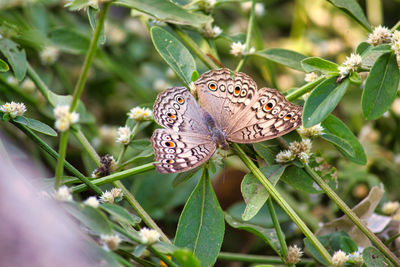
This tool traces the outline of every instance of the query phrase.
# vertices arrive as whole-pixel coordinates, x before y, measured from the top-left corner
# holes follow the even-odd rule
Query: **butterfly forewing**
[[[216,149],[216,144],[212,141],[210,137],[195,133],[181,132],[177,132],[167,129],[157,129],[153,134],[151,139],[153,147],[155,151],[155,160],[160,163],[155,164],[157,170],[162,173],[174,173],[183,172],[194,168],[206,162],[214,153]]]

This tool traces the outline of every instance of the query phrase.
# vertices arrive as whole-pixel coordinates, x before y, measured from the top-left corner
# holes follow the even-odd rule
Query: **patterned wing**
[[[153,108],[153,111],[155,119],[158,123],[166,128],[179,132],[195,132],[204,134],[208,132],[207,127],[204,122],[202,112],[195,99],[185,87],[173,87],[164,91],[158,95]]]
[[[243,112],[236,114],[226,132],[227,138],[230,141],[240,143],[253,143],[275,138],[285,134],[297,128],[301,123],[302,107],[293,104],[286,100],[284,96],[274,89],[263,88],[258,91],[258,96]]]
[[[155,154],[155,160],[161,163],[155,164],[157,170],[161,173],[172,173],[183,172],[196,167],[207,161],[214,153],[216,149],[216,144],[212,141],[210,137],[194,133],[181,132],[179,133],[172,130],[164,129],[157,129],[153,134],[151,139]]]
[[[233,73],[228,69],[225,68],[217,70],[213,70],[203,74],[195,83],[199,100],[200,106],[210,113],[215,120],[217,125],[221,130],[225,131],[230,123],[231,119],[234,115],[242,112],[250,104],[257,94],[257,86],[253,79],[243,73]]]

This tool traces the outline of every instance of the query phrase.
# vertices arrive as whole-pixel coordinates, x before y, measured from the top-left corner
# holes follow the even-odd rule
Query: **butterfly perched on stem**
[[[184,87],[176,87],[170,88],[159,94],[154,105],[154,116],[156,121],[166,129],[156,129],[151,139],[154,150],[157,170],[162,173],[168,173],[183,172],[194,168],[206,162],[214,153],[218,147],[225,150],[229,149],[228,142],[245,143],[254,143],[275,138],[291,131],[301,125],[302,108],[287,101],[284,96],[275,89],[265,88],[258,90],[255,82],[247,75],[241,72],[237,73],[232,72],[227,68],[212,70],[205,73],[194,83],[196,87],[200,106],[190,92]]]

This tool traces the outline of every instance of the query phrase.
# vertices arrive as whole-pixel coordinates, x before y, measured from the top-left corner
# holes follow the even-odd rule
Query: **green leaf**
[[[82,223],[91,230],[99,234],[111,234],[112,232],[111,224],[107,217],[98,209],[94,208],[90,206],[74,203],[65,203],[66,210],[74,217]]]
[[[337,77],[331,77],[320,84],[315,88],[307,99],[304,106],[303,115],[302,119],[304,127],[310,127],[323,121],[335,108],[345,93],[347,89],[350,81],[346,79],[339,84],[336,81]]]
[[[308,173],[302,168],[300,168],[296,166],[291,166],[285,169],[285,171],[281,177],[281,180],[288,184],[294,188],[307,193],[313,193],[311,194],[319,193],[323,193],[323,192]]]
[[[1,37],[0,42],[0,51],[4,56],[7,59],[8,65],[9,63],[18,81],[22,81],[22,80],[25,76],[27,69],[27,62],[25,50],[21,49],[19,49],[17,44],[14,42],[10,40]]]
[[[88,17],[90,24],[90,25],[93,31],[95,30],[97,24],[97,20],[96,16],[100,10],[89,6],[87,10]],[[101,30],[99,39],[99,43],[103,45],[105,43],[106,39],[106,37],[104,31],[104,24]]]
[[[197,13],[192,13],[188,11],[180,6],[168,0],[148,0],[144,1],[140,0],[116,0],[113,4],[124,6],[130,8],[136,9],[142,12],[161,20],[169,23],[187,25],[191,25],[197,27],[201,27],[202,25],[211,23],[214,20],[209,16]]]
[[[90,42],[88,37],[77,31],[73,29],[69,28],[59,28],[51,31],[48,36],[52,43],[58,47],[61,51],[72,54],[85,54],[89,46]]]
[[[177,174],[177,175],[173,181],[173,187],[175,187],[183,183],[188,180],[196,174],[201,168],[202,167],[198,167],[182,173]]]
[[[331,254],[339,250],[341,250],[346,253],[350,253],[354,252],[358,250],[357,244],[353,241],[347,233],[343,231],[339,231],[330,234],[318,236],[317,238],[328,251]],[[307,238],[305,238],[304,241],[305,246],[315,259],[317,259],[319,262],[328,266],[328,265],[324,259]]]
[[[279,255],[281,255],[281,249],[280,245],[275,229],[271,229],[265,228],[255,224],[247,223],[237,220],[230,215],[226,213],[225,214],[225,219],[228,224],[232,227],[236,229],[244,230],[253,234],[257,236],[263,240],[265,242]]]
[[[324,129],[324,133],[321,137],[334,144],[340,153],[348,159],[358,164],[366,164],[367,160],[366,155],[362,146],[358,140],[354,135],[350,129],[339,119],[333,115],[329,115],[321,124]]]
[[[180,247],[186,247],[192,250],[194,254],[200,261],[202,266],[212,266],[215,262],[219,253],[223,240],[225,224],[224,223],[224,215],[222,210],[220,207],[208,176],[208,171],[204,170],[203,174],[196,188],[194,189],[185,206],[180,217],[174,244]]]
[[[356,54],[362,55],[367,51],[373,46],[367,42],[362,42],[357,46],[356,50]]]
[[[385,267],[392,266],[392,265],[388,259],[377,249],[373,247],[368,247],[363,250],[362,256],[366,267]]]
[[[362,83],[362,79],[359,73],[355,72],[354,72],[349,76],[349,80],[353,83],[357,85],[360,85]]]
[[[35,131],[48,135],[53,136],[57,136],[57,133],[49,126],[39,121],[34,119],[21,116],[17,116],[13,121],[26,126],[27,127]]]
[[[362,26],[367,30],[371,32],[371,28],[360,6],[356,0],[327,0],[331,3],[346,13],[354,19]]]
[[[254,144],[253,146],[258,155],[264,159],[269,165],[273,165],[275,163],[275,159],[276,155],[280,150],[280,145],[275,142],[271,140],[267,140],[269,141],[266,141]]]
[[[199,261],[195,256],[192,251],[191,251],[188,249],[182,248],[184,249],[179,249],[174,251],[172,255],[177,262],[182,266],[200,267],[201,266]]]
[[[196,65],[193,57],[188,50],[180,41],[167,31],[160,27],[151,27],[151,36],[154,46],[161,56],[167,63],[177,74],[188,87],[191,82],[193,72],[196,71]]]
[[[122,207],[117,205],[105,203],[101,205],[99,207],[108,213],[113,216],[114,220],[134,226],[140,223],[141,219],[135,215],[132,214],[127,211]]]
[[[327,60],[317,57],[310,57],[301,61],[301,64],[304,70],[307,72],[319,71],[326,74],[338,72],[338,66],[337,64]]]
[[[72,0],[65,5],[65,6],[69,8],[69,10],[74,11],[89,7],[90,5],[90,0]]]
[[[244,213],[242,214],[242,218],[245,222],[251,219],[256,215],[267,200],[269,196],[268,192],[265,188],[252,173],[247,173],[243,179],[241,185],[241,190],[246,206]],[[274,186],[276,185],[284,171],[287,165],[272,165],[265,167],[259,169],[268,179]]]
[[[390,44],[383,44],[375,46],[372,46],[368,44],[370,46],[364,45],[366,47],[361,47],[362,52],[361,57],[362,55],[362,68],[366,69],[370,69],[375,63],[378,58],[383,54],[392,52]]]
[[[7,72],[9,69],[9,67],[7,63],[1,59],[0,60],[0,72]]]
[[[396,55],[393,53],[386,53],[379,57],[373,66],[366,80],[362,97],[362,110],[365,117],[370,120],[376,119],[383,115],[390,107],[394,100],[399,86],[400,75],[396,59]]]
[[[268,59],[272,61],[300,71],[304,71],[300,61],[305,60],[306,56],[296,52],[289,50],[277,48],[272,48],[270,49],[262,50],[255,53],[252,55],[255,55]]]

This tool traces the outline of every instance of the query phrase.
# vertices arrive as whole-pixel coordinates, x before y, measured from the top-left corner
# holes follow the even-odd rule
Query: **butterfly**
[[[274,89],[264,88],[257,90],[257,86],[252,78],[241,72],[235,73],[226,68],[209,71],[200,76],[194,83],[198,96],[199,106],[191,93],[184,87],[175,87],[167,89],[158,95],[153,108],[154,117],[158,124],[166,128],[155,130],[151,139],[155,154],[155,160],[159,162],[154,165],[160,173],[173,173],[184,172],[197,167],[210,159],[218,147],[225,150],[229,149],[228,142],[245,143],[254,143],[275,138],[291,131],[301,125],[302,108],[287,101],[284,96]]]

